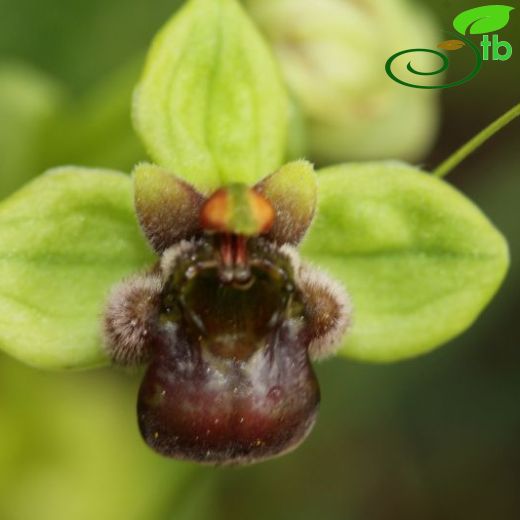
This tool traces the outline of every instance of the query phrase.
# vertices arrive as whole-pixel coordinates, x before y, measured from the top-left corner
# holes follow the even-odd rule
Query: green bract
[[[462,332],[472,323],[494,295],[504,278],[509,262],[507,245],[503,237],[475,205],[450,185],[428,174],[402,163],[381,162],[335,166],[319,172],[320,207],[318,216],[302,248],[302,253],[346,285],[354,303],[354,325],[341,351],[346,355],[365,361],[392,361],[420,354],[438,346]]]
[[[139,230],[133,207],[132,183],[129,177],[115,172],[67,167],[51,171],[35,180],[0,205],[0,347],[13,356],[31,365],[46,368],[75,368],[95,365],[106,361],[101,345],[99,321],[108,290],[123,277],[151,265],[152,255]]]
[[[200,191],[207,193],[226,183],[237,182],[254,183],[281,165],[286,152],[289,103],[273,58],[256,29],[235,0],[192,0],[175,16],[157,36],[148,57],[144,73],[135,94],[134,109],[135,125],[155,161],[191,183]]]

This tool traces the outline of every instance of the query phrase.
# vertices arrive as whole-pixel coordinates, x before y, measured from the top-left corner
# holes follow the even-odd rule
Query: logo
[[[406,66],[407,71],[411,74],[424,77],[437,75],[448,69],[450,64],[448,56],[439,50],[419,48],[403,50],[390,56],[385,65],[386,74],[396,82],[408,87],[423,89],[444,89],[459,86],[473,79],[479,72],[484,61],[505,61],[511,58],[513,50],[511,44],[506,41],[500,41],[498,34],[488,35],[508,25],[510,13],[514,8],[506,5],[488,5],[467,10],[457,15],[453,21],[453,27],[458,32],[452,34],[457,38],[444,41],[438,44],[437,48],[445,51],[452,52],[467,47],[473,55],[475,62],[474,68],[463,78],[446,84],[438,85],[422,85],[409,82],[396,76],[392,69],[395,60],[404,55],[419,52],[433,54],[441,59],[441,65],[435,70],[427,72],[414,68],[410,60]],[[467,35],[483,35],[478,47]]]

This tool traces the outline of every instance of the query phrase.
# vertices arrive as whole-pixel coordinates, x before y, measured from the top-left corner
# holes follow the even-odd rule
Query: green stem
[[[520,102],[492,123],[454,153],[443,162],[434,170],[433,175],[440,178],[444,177],[460,163],[485,142],[496,133],[520,115]]]

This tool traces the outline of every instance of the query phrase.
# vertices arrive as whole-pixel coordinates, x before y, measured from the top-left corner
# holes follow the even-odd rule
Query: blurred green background
[[[0,354],[0,520],[52,519],[149,520],[176,519],[247,519],[406,520],[498,518],[504,520],[520,518],[520,339],[516,321],[520,311],[520,209],[520,125],[518,121],[500,133],[450,175],[450,181],[475,200],[511,241],[512,269],[503,289],[473,328],[463,336],[426,357],[386,366],[362,365],[339,359],[318,366],[322,390],[321,418],[309,440],[293,454],[262,465],[238,469],[201,468],[158,458],[143,445],[137,432],[134,401],[140,374],[109,370],[81,373],[43,373],[23,366]],[[160,0],[74,0],[0,0],[0,198],[50,166],[71,163],[128,169],[146,156],[131,130],[129,111],[131,90],[149,40],[180,2]],[[499,33],[514,46],[513,58],[505,63],[487,63],[478,77],[466,85],[441,92],[441,129],[433,152],[420,163],[430,169],[483,127],[518,101],[520,62],[515,53],[520,47],[520,21],[513,11],[511,24]],[[453,15],[478,3],[429,0],[415,3],[427,6],[442,28],[450,29]]]

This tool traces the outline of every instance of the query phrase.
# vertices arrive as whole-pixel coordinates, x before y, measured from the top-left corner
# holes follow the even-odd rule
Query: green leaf
[[[492,298],[504,278],[509,262],[508,247],[503,237],[473,203],[449,184],[403,163],[390,162],[334,166],[319,172],[320,208],[315,222],[302,248],[303,255],[323,267],[346,286],[352,297],[354,308],[354,325],[342,348],[342,354],[365,361],[393,361],[424,353],[448,341],[469,327]]]
[[[482,34],[494,32],[506,26],[509,22],[510,12],[515,8],[505,5],[488,5],[470,9],[463,12],[456,16],[453,22],[454,27],[460,34],[466,34],[469,28],[469,34]]]
[[[0,204],[0,348],[25,363],[41,368],[79,368],[100,364],[106,361],[100,339],[100,320],[105,298],[112,285],[124,277],[150,265],[154,258],[140,231],[134,214],[132,181],[130,177],[113,171],[67,167],[49,171]]]
[[[190,0],[157,36],[148,57],[141,81],[136,91],[134,105],[134,122],[149,152],[156,162],[193,184],[199,191],[207,193],[225,184],[236,182],[253,184],[281,165],[286,151],[289,104],[277,67],[264,41],[237,1],[233,0]]]

